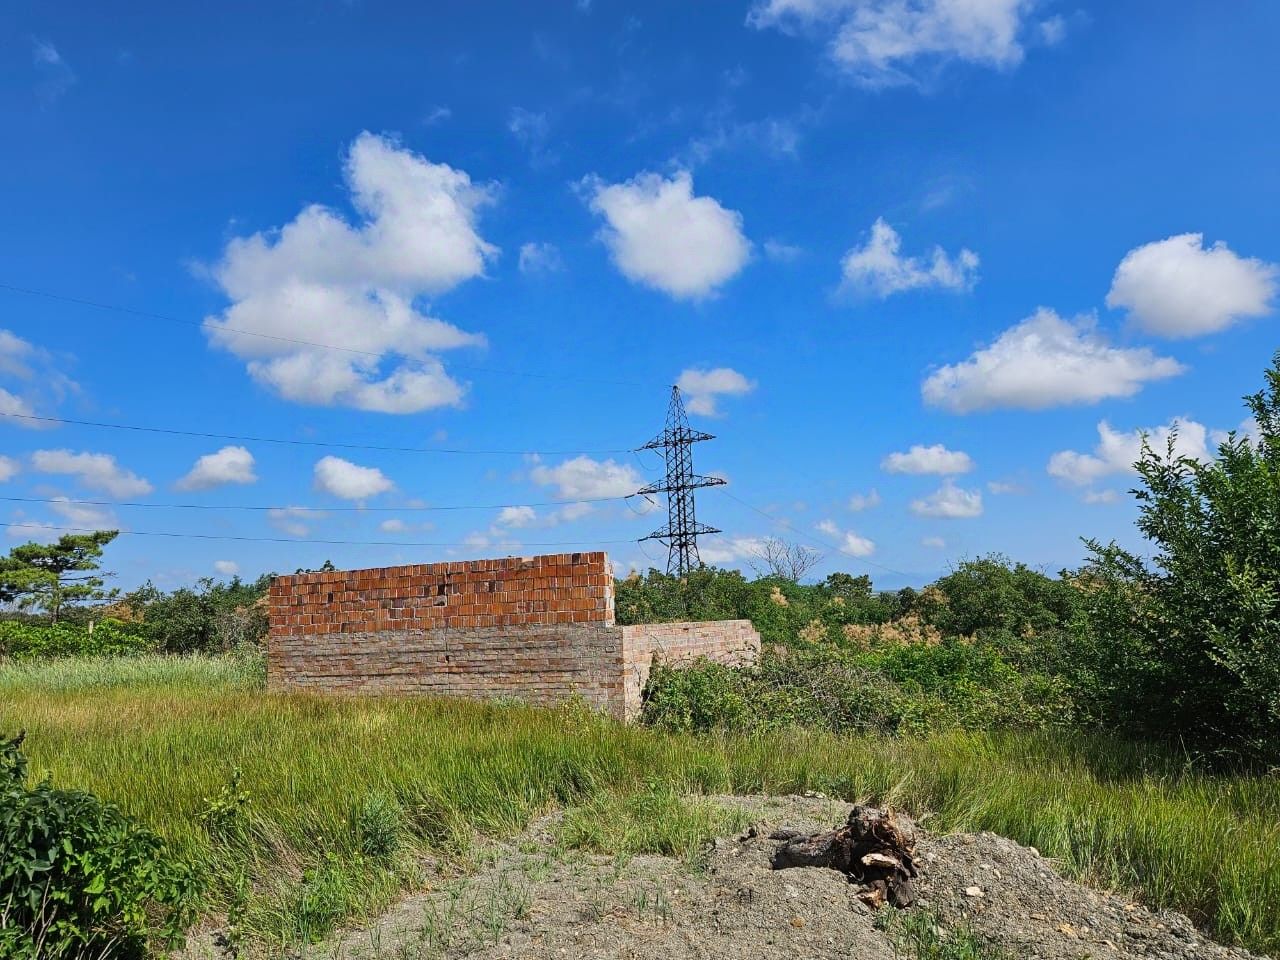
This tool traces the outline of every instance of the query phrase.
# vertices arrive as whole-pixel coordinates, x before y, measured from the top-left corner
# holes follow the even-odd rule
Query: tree
[[[823,555],[818,551],[805,545],[789,543],[779,538],[771,537],[764,539],[751,551],[746,559],[748,564],[759,577],[774,577],[797,583],[815,566],[823,559]]]
[[[1081,575],[1090,611],[1083,634],[1087,647],[1110,658],[1107,671],[1126,698],[1119,704],[1114,691],[1103,691],[1114,705],[1151,732],[1186,739],[1208,748],[1272,758],[1280,754],[1280,353],[1276,354],[1263,391],[1245,398],[1257,425],[1256,437],[1235,431],[1220,443],[1215,459],[1205,462],[1175,454],[1173,437],[1163,453],[1144,444],[1137,468],[1143,485],[1134,492],[1140,509],[1138,527],[1155,549],[1151,565],[1114,545],[1090,544],[1094,563]]]
[[[35,609],[48,612],[52,623],[57,623],[66,606],[112,599],[118,591],[104,589],[106,574],[98,574],[103,548],[117,537],[119,531],[98,531],[90,534],[65,534],[54,544],[29,543],[13,548],[8,556],[0,559],[0,602],[13,604],[22,610]]]

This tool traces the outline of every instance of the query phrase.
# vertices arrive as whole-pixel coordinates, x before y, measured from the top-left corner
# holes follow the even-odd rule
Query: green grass
[[[1036,847],[1091,883],[1134,892],[1151,906],[1182,909],[1224,941],[1266,952],[1280,952],[1280,778],[1217,776],[1188,770],[1176,758],[1109,738],[1061,734],[951,734],[915,741],[782,732],[752,737],[674,735],[615,724],[574,706],[554,710],[424,699],[266,695],[253,669],[232,661],[190,660],[0,666],[0,731],[26,727],[34,776],[48,771],[59,785],[87,788],[118,803],[206,869],[210,912],[232,912],[251,937],[279,944],[314,938],[340,920],[375,913],[404,887],[419,882],[417,854],[463,851],[475,834],[511,835],[541,812],[580,806],[574,842],[651,844],[680,854],[709,827],[693,813],[674,826],[656,823],[671,814],[664,798],[677,793],[788,793],[815,789],[840,798],[896,803],[927,817],[931,829],[992,830]],[[395,856],[370,857],[361,812],[393,801],[399,815]],[[235,769],[247,800],[212,834],[201,815],[224,800]]]

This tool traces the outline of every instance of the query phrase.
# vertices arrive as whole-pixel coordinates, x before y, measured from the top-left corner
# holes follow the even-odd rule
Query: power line
[[[727,491],[723,491],[726,497],[782,526],[795,535],[852,558],[865,565],[873,566],[893,574],[911,579],[912,575],[851,552],[823,538],[817,537],[797,528],[784,518],[780,517],[758,508]]]
[[[409,447],[333,441],[319,441],[244,435],[237,435],[64,418],[12,413],[0,413],[0,417],[31,422],[93,427],[207,439],[340,449],[406,453],[466,455],[513,455],[525,456],[541,454],[554,456],[580,454],[622,454],[631,452],[630,448],[538,450],[478,449],[431,447]]]
[[[99,309],[137,318],[171,323],[207,330],[204,322],[82,298],[4,283],[0,283],[0,289],[11,293]],[[461,370],[545,380],[602,384],[632,387],[647,387],[652,385],[636,381],[544,374],[459,363],[450,360],[449,367]],[[358,349],[339,345],[263,333],[219,324],[214,330],[293,345],[338,351],[356,355],[380,358],[386,353]]]
[[[274,543],[398,547],[458,547],[475,548],[474,543],[391,541],[366,541],[306,538],[258,537],[221,534],[187,533],[161,531],[117,530],[118,535],[159,537],[164,538]],[[632,540],[589,540],[521,542],[520,547],[539,547],[597,545],[612,545],[636,542]],[[35,532],[50,531],[76,533],[95,533],[99,528],[54,526],[20,521],[9,524],[11,528],[31,530]]]
[[[421,512],[483,510],[529,507],[555,507],[583,503],[626,502],[637,494],[630,494],[625,496],[602,497],[538,502],[514,503],[401,506],[347,506],[263,505],[180,503],[99,500],[59,497],[44,498],[13,496],[0,496],[0,502],[43,504],[64,504],[82,506],[203,510],[273,511],[284,510],[321,514],[337,512]]]

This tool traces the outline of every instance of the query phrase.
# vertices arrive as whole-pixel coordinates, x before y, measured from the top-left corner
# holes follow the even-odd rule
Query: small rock
[[[966,888],[964,892],[965,896],[973,898],[980,898],[984,897],[984,893],[981,887],[974,885]]]
[[[795,928],[801,928],[805,926],[805,920],[799,916],[793,916],[790,921],[790,925]]]

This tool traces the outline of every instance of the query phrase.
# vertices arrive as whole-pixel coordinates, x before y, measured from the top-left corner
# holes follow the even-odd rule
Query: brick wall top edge
[[[601,572],[608,572],[609,565],[606,553],[602,551],[583,552],[442,562],[388,567],[314,572],[279,576],[274,579],[272,585],[273,592],[281,595],[293,586],[318,583],[340,583],[363,580],[385,580],[408,576],[430,577],[469,572],[515,572],[553,566],[578,566],[596,568]]]

